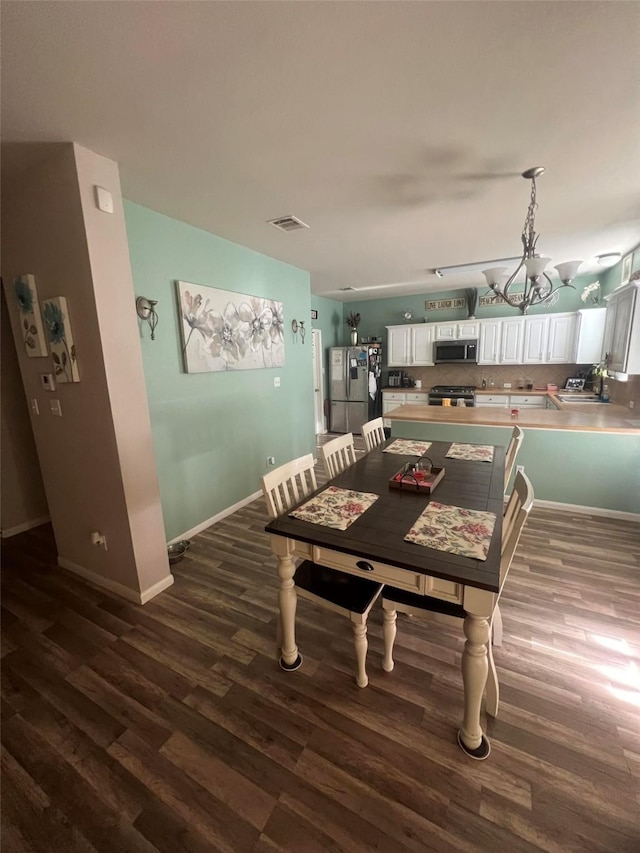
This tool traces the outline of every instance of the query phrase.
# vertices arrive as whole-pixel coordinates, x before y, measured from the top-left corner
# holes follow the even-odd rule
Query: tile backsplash
[[[569,364],[492,366],[457,364],[453,365],[437,365],[433,367],[407,368],[404,372],[414,380],[421,380],[423,389],[429,389],[433,386],[446,384],[457,385],[467,385],[479,388],[484,377],[488,384],[492,378],[497,389],[503,388],[505,383],[511,383],[511,390],[517,389],[519,380],[531,380],[536,388],[546,388],[548,383],[557,384],[559,388],[564,387],[567,378],[576,375],[579,370],[584,371],[584,367]],[[618,382],[614,380],[607,380],[612,402],[629,407],[629,402],[633,400],[640,410],[640,376],[634,376],[627,382]]]

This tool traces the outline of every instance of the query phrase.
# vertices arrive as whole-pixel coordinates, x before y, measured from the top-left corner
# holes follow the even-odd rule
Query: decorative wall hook
[[[138,297],[136,300],[136,310],[138,317],[148,322],[151,332],[151,340],[155,340],[155,329],[157,326],[159,319],[155,307],[157,304],[157,300],[151,300],[144,297]]]
[[[306,331],[303,320],[299,320],[299,328],[301,339],[302,344],[304,345],[305,339]]]

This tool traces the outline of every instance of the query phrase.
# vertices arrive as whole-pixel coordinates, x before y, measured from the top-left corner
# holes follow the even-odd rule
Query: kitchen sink
[[[599,403],[601,402],[599,397],[595,395],[583,395],[579,396],[575,395],[557,395],[557,399],[564,403],[568,402],[577,403]]]

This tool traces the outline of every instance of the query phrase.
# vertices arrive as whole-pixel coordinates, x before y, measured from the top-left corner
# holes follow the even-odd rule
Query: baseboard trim
[[[140,593],[140,604],[143,605],[174,584],[174,576],[171,573],[164,578]]]
[[[116,594],[136,604],[144,604],[174,583],[174,576],[170,574],[155,584],[143,591],[136,591],[108,578],[102,576],[62,556],[58,556],[58,564],[63,568],[81,577],[95,586]]]
[[[42,525],[50,521],[49,515],[40,517],[10,528],[3,529],[1,533],[1,538],[8,538]]]
[[[553,501],[539,500],[536,498],[533,506],[550,509],[555,509],[559,511],[580,514],[587,514],[608,517],[621,520],[636,521],[640,521],[640,513],[621,511],[605,508],[584,506],[557,502]]]
[[[238,510],[251,503],[262,496],[262,491],[257,491],[233,505],[225,509],[219,513],[202,522],[191,529],[171,539],[168,544],[172,544],[181,540],[190,538],[196,535],[212,525],[232,514]]]

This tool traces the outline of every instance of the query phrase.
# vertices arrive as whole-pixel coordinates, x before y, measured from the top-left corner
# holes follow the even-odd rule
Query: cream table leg
[[[383,626],[384,650],[383,669],[390,673],[394,668],[394,663],[392,655],[396,634],[396,626],[397,614],[396,610],[388,610],[383,606]]]
[[[288,672],[298,669],[302,663],[302,657],[299,653],[295,640],[295,620],[297,597],[293,578],[296,568],[292,553],[294,549],[294,543],[281,537],[272,537],[272,549],[278,558],[278,572],[280,580],[280,587],[278,595],[280,613],[279,617],[282,636],[282,644],[280,660],[280,667]]]
[[[352,614],[352,624],[356,657],[357,672],[356,675],[356,681],[359,687],[363,688],[368,685],[368,677],[366,671],[366,659],[368,647],[366,618],[358,614]]]
[[[497,718],[499,703],[499,686],[496,668],[493,657],[492,646],[490,642],[487,646],[488,656],[488,675],[486,685],[486,710],[489,715]]]
[[[502,645],[503,631],[503,626],[501,613],[499,604],[496,604],[493,615],[491,624],[492,640],[492,644],[498,647]]]
[[[459,744],[465,753],[471,757],[480,760],[486,758],[490,752],[489,740],[484,736],[480,723],[480,709],[488,672],[487,647],[490,635],[489,621],[487,617],[473,615],[468,613],[464,621],[464,630],[466,641],[462,658],[462,674],[464,689],[464,718],[458,734]]]

